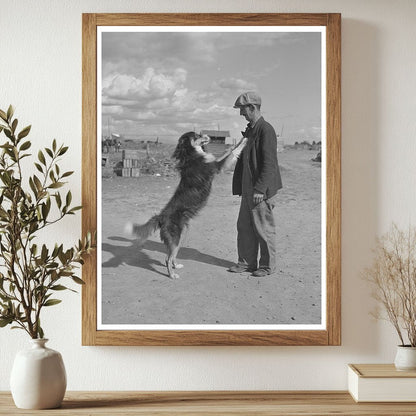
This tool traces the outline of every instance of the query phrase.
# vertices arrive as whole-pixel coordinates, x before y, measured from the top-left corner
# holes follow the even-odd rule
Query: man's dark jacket
[[[282,186],[282,182],[277,159],[277,140],[274,128],[260,116],[252,129],[249,125],[243,135],[249,139],[243,152],[249,152],[249,165],[254,191],[264,194],[266,199],[275,195]],[[234,173],[232,190],[234,195],[242,195],[243,160],[241,156],[237,161]]]

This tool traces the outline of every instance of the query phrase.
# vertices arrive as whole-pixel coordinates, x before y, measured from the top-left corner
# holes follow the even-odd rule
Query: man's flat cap
[[[261,105],[261,98],[257,92],[251,91],[250,92],[246,92],[240,95],[235,102],[234,107],[234,108],[238,108],[250,104]]]

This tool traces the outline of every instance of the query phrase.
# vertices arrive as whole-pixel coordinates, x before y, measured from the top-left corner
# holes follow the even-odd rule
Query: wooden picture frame
[[[97,29],[101,26],[236,26],[246,27],[253,26],[271,27],[276,26],[299,26],[312,27],[316,26],[325,28],[326,52],[326,127],[326,155],[323,159],[326,165],[326,218],[325,238],[326,244],[326,263],[323,267],[326,271],[326,292],[322,299],[326,320],[323,328],[317,330],[299,329],[278,330],[260,329],[239,330],[204,329],[154,330],[97,329],[97,252],[87,259],[83,268],[83,278],[85,282],[82,293],[82,345],[149,345],[226,346],[307,345],[341,345],[341,293],[340,289],[341,257],[341,122],[340,70],[341,62],[341,15],[336,13],[304,14],[118,14],[83,14],[82,63],[82,163],[83,167],[82,196],[83,213],[82,222],[83,233],[100,228],[97,222],[97,151]]]

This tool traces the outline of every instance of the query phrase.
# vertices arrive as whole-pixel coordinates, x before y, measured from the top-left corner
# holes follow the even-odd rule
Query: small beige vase
[[[408,346],[398,346],[396,356],[394,362],[396,369],[400,371],[416,371],[416,347]]]
[[[11,374],[10,384],[12,396],[16,406],[23,409],[45,409],[56,408],[61,405],[66,389],[66,374],[64,364],[60,353],[46,347],[47,339],[31,339],[31,349],[18,352],[15,358]]]

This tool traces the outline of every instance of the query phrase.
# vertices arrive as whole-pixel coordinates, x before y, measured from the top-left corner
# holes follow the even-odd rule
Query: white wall
[[[68,390],[139,390],[340,389],[346,389],[346,364],[350,362],[392,362],[397,340],[389,324],[374,321],[369,315],[372,305],[368,287],[359,277],[359,272],[369,261],[375,235],[386,230],[392,220],[403,226],[416,221],[415,163],[416,147],[416,57],[415,38],[416,1],[410,0],[257,0],[210,0],[158,0],[150,1],[128,0],[0,0],[0,109],[13,102],[23,124],[33,124],[31,136],[35,148],[48,145],[54,137],[70,145],[70,151],[65,163],[77,172],[71,181],[72,192],[80,199],[81,161],[81,12],[342,12],[342,18],[342,347],[81,347],[81,296],[68,293],[62,304],[49,310],[44,321],[52,347],[63,353],[68,375]],[[0,390],[7,390],[9,375],[15,351],[26,347],[27,337],[21,332],[2,329],[0,333]],[[47,238],[53,243],[57,237],[70,244],[80,235],[80,218],[76,217]]]

